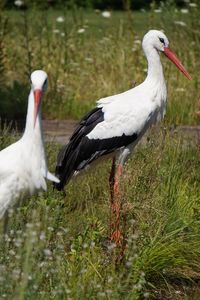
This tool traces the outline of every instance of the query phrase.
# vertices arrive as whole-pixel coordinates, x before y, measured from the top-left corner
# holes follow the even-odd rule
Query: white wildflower
[[[182,9],[180,10],[182,14],[186,14],[190,11],[187,9]]]
[[[61,23],[65,22],[64,21],[64,17],[63,16],[59,16],[58,18],[57,16],[56,22]]]
[[[67,228],[61,227],[61,229],[65,232],[63,233],[68,233],[69,229]],[[69,46],[73,48],[75,46],[72,44]]]
[[[46,238],[45,232],[41,232],[40,237],[39,236],[40,240],[45,240]]]
[[[23,1],[19,0],[17,0],[13,3],[18,7],[20,7],[24,4]]]
[[[115,243],[111,243],[111,244],[107,246],[108,250],[111,251],[115,248],[116,248],[116,244]]]
[[[137,290],[140,290],[138,291],[142,290],[142,284],[138,283],[137,286]]]
[[[41,262],[37,265],[41,268],[43,267],[46,266],[46,263],[44,261],[42,262]]]
[[[71,290],[67,288],[65,290],[67,294],[70,294],[71,292]]]
[[[86,243],[84,243],[83,246],[84,249],[88,248],[88,244]]]
[[[15,245],[16,247],[20,247],[22,245],[23,241],[21,238],[18,238],[14,240]]]
[[[176,88],[176,91],[179,92],[185,92],[185,89],[183,88]]]
[[[97,284],[96,287],[96,288],[100,289],[102,287],[101,284]]]
[[[134,219],[130,219],[129,221],[131,225],[135,224],[136,222],[136,220]]]
[[[143,294],[144,298],[149,298],[149,296],[150,296],[148,292],[146,292]]]
[[[16,254],[15,251],[11,249],[10,251],[9,249],[9,254],[13,256],[17,255]]]
[[[33,227],[33,224],[31,223],[26,223],[26,227],[30,229],[34,228]]]
[[[80,273],[83,274],[87,272],[87,270],[88,269],[84,268],[82,269],[81,269]]]
[[[157,13],[161,13],[162,11],[162,9],[158,8],[160,9],[155,9],[154,12]]]
[[[47,228],[47,229],[52,232],[54,231],[54,228],[50,226]]]
[[[92,249],[95,245],[95,242],[93,240],[91,243],[91,244]]]
[[[197,7],[197,4],[195,3],[189,3],[189,6],[193,8]]]
[[[59,231],[55,234],[58,236],[62,236],[64,234],[60,231]],[[63,86],[63,84],[58,84],[60,85],[58,86],[62,88]],[[63,62],[64,62],[64,61],[63,60]]]
[[[85,31],[85,29],[84,28],[80,28],[80,30],[79,28],[77,32],[80,34],[84,33]]]
[[[137,39],[138,40],[134,40],[134,44],[141,44],[141,40]]]
[[[85,57],[85,59],[87,62],[91,62],[92,64],[93,60],[93,59],[89,57]]]
[[[174,24],[179,25],[183,27],[187,26],[185,22],[181,21],[174,21]]]
[[[103,41],[110,41],[110,38],[108,37],[103,37]]]
[[[128,268],[132,266],[132,263],[129,261],[126,262],[126,267],[128,267]]]
[[[102,17],[106,18],[110,18],[111,17],[111,13],[108,11],[103,11],[101,15],[102,15]]]
[[[65,36],[65,33],[63,32],[62,31],[60,35],[63,37]]]
[[[143,277],[145,277],[145,274],[142,270],[141,275]]]
[[[96,294],[100,297],[104,297],[103,298],[106,296],[105,292],[98,292],[98,294]]]
[[[44,249],[44,253],[46,256],[50,256],[52,253],[50,249]]]
[[[54,28],[53,33],[58,34],[60,31],[57,29],[55,29]]]

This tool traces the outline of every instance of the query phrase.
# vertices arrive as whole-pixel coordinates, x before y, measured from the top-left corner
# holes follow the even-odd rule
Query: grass
[[[184,143],[176,137],[172,138],[170,134],[161,130],[159,136],[152,131],[151,138],[147,144],[139,147],[126,166],[121,184],[123,204],[123,214],[122,221],[126,235],[126,246],[124,259],[120,265],[116,264],[116,259],[119,254],[115,246],[108,241],[109,208],[108,177],[111,161],[98,166],[83,176],[71,181],[66,190],[66,195],[53,191],[50,185],[47,193],[29,199],[15,211],[11,212],[8,233],[0,236],[0,299],[135,299],[195,299],[194,281],[200,276],[199,202],[200,198],[199,169],[200,154],[197,145]],[[57,145],[48,145],[48,157],[51,169],[53,168],[57,151]],[[3,144],[11,143],[6,134]],[[0,226],[2,231],[3,220]],[[196,294],[197,300],[200,294]]]
[[[27,76],[33,69],[44,68],[49,75],[49,91],[44,100],[44,118],[78,118],[95,104],[95,100],[130,88],[134,81],[141,82],[146,74],[146,62],[138,42],[149,28],[164,28],[171,42],[171,46],[177,53],[193,77],[190,83],[163,57],[169,95],[168,109],[165,124],[166,129],[160,129],[159,133],[153,130],[147,143],[139,146],[125,167],[124,174],[121,184],[123,207],[122,221],[126,244],[123,259],[120,264],[116,262],[120,255],[119,250],[108,240],[109,216],[109,197],[108,176],[111,162],[101,164],[86,174],[71,181],[66,190],[66,194],[53,191],[50,183],[47,193],[42,193],[25,201],[16,210],[10,211],[9,225],[7,234],[3,234],[3,219],[0,223],[0,299],[125,299],[129,300],[148,299],[198,300],[200,296],[198,285],[200,274],[200,217],[199,203],[200,199],[200,157],[199,146],[195,143],[187,143],[176,136],[172,137],[169,129],[171,125],[184,124],[199,124],[199,109],[198,79],[200,41],[198,9],[189,7],[189,14],[184,14],[169,7],[163,8],[162,14],[156,14],[153,6],[150,12],[112,12],[111,19],[103,19],[101,15],[90,11],[18,11],[4,11],[0,19],[0,101],[1,117],[10,119],[24,117],[29,87]],[[10,133],[10,128],[3,128],[0,137],[0,148],[2,149],[14,141],[16,137]],[[59,145],[49,144],[47,150],[50,169],[54,170]],[[55,21],[58,16],[64,16],[64,22],[60,23]],[[186,22],[186,26],[175,25],[174,21]],[[77,32],[80,28],[86,29],[83,34]]]
[[[21,118],[25,113],[26,94],[29,88],[27,77],[33,69],[42,68],[46,70],[49,75],[49,88],[48,95],[45,100],[44,118],[79,118],[92,107],[97,99],[124,91],[133,86],[133,82],[139,83],[143,81],[146,75],[146,61],[139,43],[145,33],[151,28],[164,29],[171,42],[171,46],[175,51],[191,74],[193,79],[190,83],[166,58],[162,57],[168,87],[169,101],[167,119],[168,124],[199,124],[199,112],[200,108],[198,91],[199,77],[198,79],[200,44],[200,35],[197,29],[199,25],[198,9],[189,7],[189,14],[184,14],[171,7],[164,7],[162,13],[154,13],[154,6],[150,12],[112,12],[111,19],[106,19],[93,11],[75,10],[77,11],[57,10],[39,11],[35,10],[27,11],[4,11],[1,19],[2,43],[2,59],[0,59],[0,66],[2,65],[1,79],[3,83],[1,89],[1,116],[9,118]],[[56,21],[58,16],[62,16],[65,20],[60,23]],[[186,26],[174,24],[178,21],[185,22]],[[78,29],[84,29],[84,33],[78,33]]]

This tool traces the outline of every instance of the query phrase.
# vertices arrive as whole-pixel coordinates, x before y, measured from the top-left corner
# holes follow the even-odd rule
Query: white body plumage
[[[167,93],[165,81],[163,73],[162,65],[160,61],[160,56],[157,50],[153,46],[149,47],[149,39],[143,38],[143,49],[148,61],[148,75],[143,83],[125,92],[98,100],[97,102],[97,106],[102,108],[104,115],[104,121],[96,125],[96,127],[86,136],[90,139],[102,139],[125,135],[130,136],[137,133],[138,138],[131,144],[126,147],[122,147],[119,152],[119,163],[123,164],[127,156],[135,145],[136,145],[147,129],[153,124],[163,119],[166,111]],[[168,41],[166,38],[166,43],[168,47]]]

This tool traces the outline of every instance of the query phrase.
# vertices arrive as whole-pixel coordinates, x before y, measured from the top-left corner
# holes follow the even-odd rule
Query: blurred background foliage
[[[171,0],[162,1],[124,0],[95,0],[70,0],[66,1],[56,0],[41,1],[37,0],[0,0],[1,5],[0,18],[0,113],[1,119],[13,120],[20,119],[25,120],[28,92],[30,88],[29,79],[30,73],[36,69],[44,69],[49,75],[49,86],[47,94],[44,100],[43,118],[50,119],[78,119],[95,105],[97,99],[125,91],[144,80],[147,72],[147,64],[141,46],[141,41],[145,33],[150,29],[155,28],[164,31],[170,40],[170,44],[191,75],[193,80],[189,81],[165,58],[161,57],[168,89],[168,107],[166,119],[166,123],[172,125],[182,125],[186,124],[195,125],[200,123],[200,106],[199,85],[200,79],[198,75],[200,66],[200,32],[199,5],[196,0],[189,1]]]
[[[0,0],[1,6],[4,7],[8,8],[12,8],[15,6],[15,2],[22,3],[21,8],[22,9],[26,9],[32,7],[38,7],[42,8],[55,7],[60,8],[58,7],[66,6],[70,8],[74,7],[74,6],[86,8],[107,9],[116,9],[120,10],[125,9],[125,10],[130,9],[134,9],[149,8],[153,2],[157,4],[165,3],[167,2],[171,2],[171,4],[179,6],[184,6],[187,1],[183,0],[127,0],[22,0],[24,1],[18,0],[15,1],[11,0]]]

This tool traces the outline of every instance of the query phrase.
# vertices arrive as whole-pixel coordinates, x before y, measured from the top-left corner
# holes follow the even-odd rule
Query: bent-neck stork
[[[149,127],[154,123],[162,119],[165,113],[167,93],[165,81],[159,53],[164,53],[188,79],[192,79],[188,73],[176,56],[169,47],[169,40],[163,32],[156,30],[150,30],[143,38],[142,46],[148,62],[148,73],[145,81],[141,84],[125,92],[112,96],[100,99],[97,103],[97,107],[88,113],[80,122],[71,137],[68,144],[62,148],[57,158],[56,175],[61,181],[54,186],[59,190],[62,190],[72,176],[77,174],[84,169],[94,161],[104,155],[113,154],[113,163],[109,179],[111,196],[111,207],[112,215],[114,220],[111,224],[114,229],[111,233],[111,239],[119,244],[122,237],[120,233],[120,210],[121,204],[118,197],[119,191],[119,177],[121,176],[123,167],[127,157]],[[116,168],[116,161],[117,163],[117,171]]]
[[[0,151],[0,218],[3,216],[7,209],[15,203],[19,199],[23,198],[27,195],[32,195],[37,191],[42,189],[45,190],[47,189],[45,178],[55,182],[58,184],[59,180],[52,174],[48,170],[45,153],[42,131],[41,116],[41,105],[42,97],[47,87],[47,74],[41,70],[36,70],[31,75],[31,88],[28,101],[28,107],[25,130],[21,139],[15,143]]]

